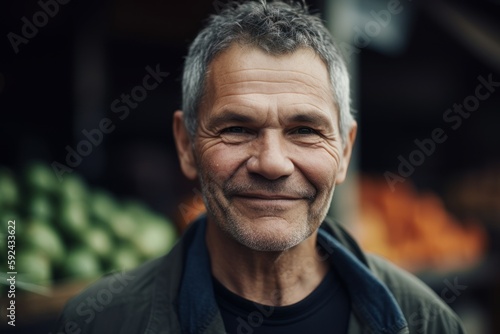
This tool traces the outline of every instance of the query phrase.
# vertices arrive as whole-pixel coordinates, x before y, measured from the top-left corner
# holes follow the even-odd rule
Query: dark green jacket
[[[57,333],[77,334],[82,333],[144,333],[148,334],[171,333],[193,333],[216,334],[225,333],[223,322],[213,296],[209,260],[204,241],[205,219],[202,217],[192,225],[168,255],[146,263],[133,271],[107,275],[68,302],[57,324]],[[355,242],[339,224],[326,221],[319,230],[318,241],[328,254],[327,258],[336,268],[349,292],[352,312],[350,317],[348,334],[367,333],[382,334],[426,333],[430,334],[465,333],[459,319],[431,290],[416,278],[379,257],[364,254]]]

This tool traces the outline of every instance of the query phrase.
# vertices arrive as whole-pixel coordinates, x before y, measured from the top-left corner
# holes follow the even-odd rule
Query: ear
[[[354,122],[351,127],[348,135],[345,142],[343,151],[342,158],[336,178],[336,184],[340,184],[345,180],[351,156],[352,151],[356,136],[357,130],[357,121],[352,121]]]
[[[181,169],[186,177],[192,180],[196,179],[197,175],[196,161],[195,161],[192,142],[188,131],[185,126],[183,116],[183,112],[179,110],[174,113],[173,120],[173,131],[178,155],[180,162]]]

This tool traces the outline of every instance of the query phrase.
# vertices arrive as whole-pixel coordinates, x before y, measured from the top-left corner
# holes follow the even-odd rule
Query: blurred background
[[[49,333],[65,301],[103,273],[133,267],[139,263],[167,252],[187,224],[203,209],[197,185],[186,180],[179,170],[171,129],[172,114],[181,104],[180,77],[187,48],[209,14],[218,12],[228,0],[186,0],[179,2],[118,0],[90,1],[3,1],[0,5],[0,163],[1,275],[7,272],[7,220],[16,219],[16,257],[18,277],[16,289],[16,332]],[[336,192],[330,214],[351,230],[364,248],[386,257],[419,276],[459,314],[471,334],[500,333],[500,22],[500,2],[493,0],[466,1],[450,0],[422,1],[398,0],[309,0],[308,5],[325,20],[344,52],[352,78],[352,104],[360,127],[349,178]],[[5,315],[8,289],[2,276],[0,304],[0,328],[3,334],[13,331]]]

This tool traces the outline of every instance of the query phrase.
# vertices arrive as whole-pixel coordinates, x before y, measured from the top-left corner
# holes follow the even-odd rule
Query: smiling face
[[[190,178],[199,177],[206,206],[209,223],[216,225],[221,233],[232,238],[250,249],[261,251],[282,251],[297,245],[315,232],[325,217],[329,207],[335,185],[344,180],[356,129],[354,125],[344,146],[340,139],[338,115],[332,95],[327,68],[320,58],[310,49],[300,49],[293,53],[279,56],[269,55],[257,48],[234,44],[211,62],[206,83],[206,92],[198,114],[198,128],[196,136],[191,140],[182,122],[182,112],[176,112],[174,119],[174,132],[183,172]]]

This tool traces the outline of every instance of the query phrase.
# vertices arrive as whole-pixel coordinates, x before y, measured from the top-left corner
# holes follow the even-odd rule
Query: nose
[[[254,151],[252,155],[247,162],[247,170],[251,173],[258,174],[270,180],[275,180],[281,177],[291,175],[294,169],[294,165],[287,153],[285,140],[279,131],[268,131],[268,132],[261,134],[255,142]]]

